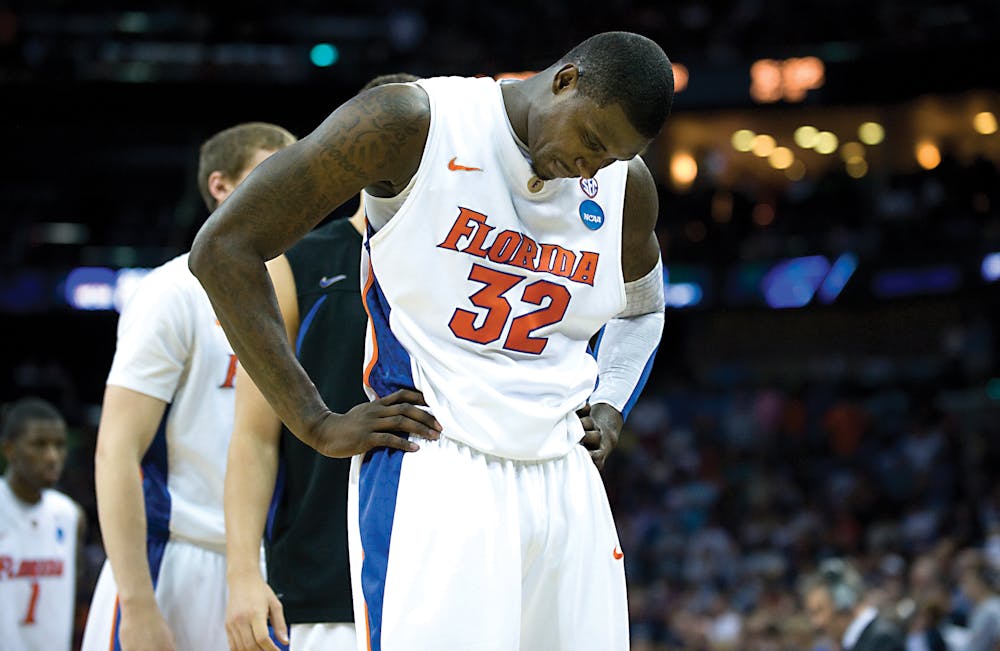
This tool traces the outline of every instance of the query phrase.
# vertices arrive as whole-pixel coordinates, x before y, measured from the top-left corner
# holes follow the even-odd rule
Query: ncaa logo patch
[[[579,214],[584,225],[591,230],[596,230],[603,226],[605,216],[602,208],[596,202],[589,200],[584,200],[579,207]]]
[[[580,178],[580,187],[585,194],[592,199],[596,197],[599,189],[596,178]]]

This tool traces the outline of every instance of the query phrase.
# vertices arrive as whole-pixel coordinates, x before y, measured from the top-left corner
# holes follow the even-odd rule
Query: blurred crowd
[[[866,387],[816,383],[790,389],[751,385],[731,390],[699,390],[684,384],[673,383],[648,391],[631,416],[620,451],[609,464],[607,481],[626,553],[635,649],[819,651],[838,647],[813,630],[802,603],[799,584],[824,558],[848,558],[862,571],[868,600],[908,630],[910,649],[963,649],[976,603],[995,596],[1000,586],[987,584],[985,598],[962,580],[962,561],[979,549],[994,568],[1000,569],[1000,422],[1000,403],[988,398],[981,386],[949,391],[891,386]],[[923,639],[933,628],[950,646],[928,647]]]

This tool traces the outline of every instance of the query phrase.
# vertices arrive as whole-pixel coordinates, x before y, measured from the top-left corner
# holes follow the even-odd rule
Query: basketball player
[[[340,651],[356,649],[347,547],[346,514],[349,460],[324,457],[282,428],[280,420],[242,369],[237,370],[235,419],[226,474],[225,502],[228,581],[227,629],[231,651],[278,649],[270,637],[266,622],[283,631],[290,624],[291,651]],[[360,295],[360,255],[364,222],[363,202],[349,220],[335,220],[313,231],[285,254],[267,263],[290,340],[298,357],[329,406],[342,412],[367,399],[359,379],[363,360],[366,317]],[[380,85],[417,80],[415,76],[401,73],[378,76],[363,87],[361,92]],[[267,584],[261,574],[257,552],[267,521]],[[269,501],[273,510],[268,518]]]
[[[118,326],[118,341],[104,396],[95,457],[95,479],[100,526],[108,558],[99,577],[92,600],[82,647],[86,651],[165,649],[185,651],[226,649],[223,487],[226,454],[232,428],[236,359],[200,285],[187,269],[186,253],[154,269],[143,279],[123,309]],[[244,123],[216,133],[201,145],[198,175],[199,188],[209,212],[218,207],[261,161],[295,140],[284,128],[268,123]]]
[[[660,131],[672,105],[672,66],[659,45],[640,35],[611,31],[589,38],[540,73],[523,80],[443,77],[373,89],[343,104],[306,138],[271,158],[200,230],[188,263],[207,291],[246,371],[295,435],[328,456],[353,456],[348,523],[359,649],[628,649],[628,621],[623,555],[598,468],[617,443],[624,418],[642,385],[662,333],[664,304],[660,248],[654,233],[658,210],[655,183],[639,155]],[[435,418],[378,440],[359,436],[349,416],[331,412],[293,355],[263,262],[290,247],[336,206],[363,189],[367,218],[362,280],[370,326],[366,341],[365,389],[373,401],[416,388]],[[595,358],[588,354],[588,341],[601,331]],[[582,424],[575,411],[590,406]]]
[[[67,454],[67,435],[65,422],[54,406],[38,398],[23,398],[12,405],[5,416],[0,434],[7,470],[0,483],[0,647],[14,651],[69,651],[72,643],[77,580],[86,522],[82,510],[75,501],[53,488],[62,474]]]

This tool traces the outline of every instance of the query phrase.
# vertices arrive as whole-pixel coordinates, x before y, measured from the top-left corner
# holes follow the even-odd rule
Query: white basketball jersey
[[[56,490],[44,490],[40,501],[32,506],[16,499],[4,477],[0,482],[0,648],[12,651],[68,651],[71,647],[75,601],[77,540],[80,511],[71,499]]]
[[[144,277],[124,307],[119,321],[117,346],[107,384],[124,387],[168,402],[164,419],[142,463],[144,491],[149,533],[165,540],[168,534],[221,551],[224,547],[223,487],[228,447],[233,424],[236,357],[197,278],[188,269],[186,253],[158,267]]]
[[[384,396],[401,387],[419,388],[446,435],[486,453],[516,459],[544,459],[563,456],[584,434],[575,410],[583,405],[595,386],[598,367],[587,351],[588,340],[626,305],[621,260],[621,226],[628,165],[621,161],[601,170],[594,179],[558,179],[539,183],[514,136],[502,100],[500,84],[489,78],[440,77],[415,82],[430,96],[431,122],[421,162],[401,204],[389,223],[367,237],[363,259],[363,292],[370,319],[366,348],[365,385],[370,396]],[[372,214],[392,202],[364,195]]]

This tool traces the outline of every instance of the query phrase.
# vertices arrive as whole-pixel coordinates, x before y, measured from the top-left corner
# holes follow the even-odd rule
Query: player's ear
[[[217,204],[221,204],[232,192],[236,186],[220,171],[216,170],[209,174],[207,186],[210,194],[215,200]]]
[[[579,78],[579,71],[575,64],[571,63],[566,63],[558,70],[553,78],[552,85],[552,92],[557,95],[561,93],[575,88]]]

